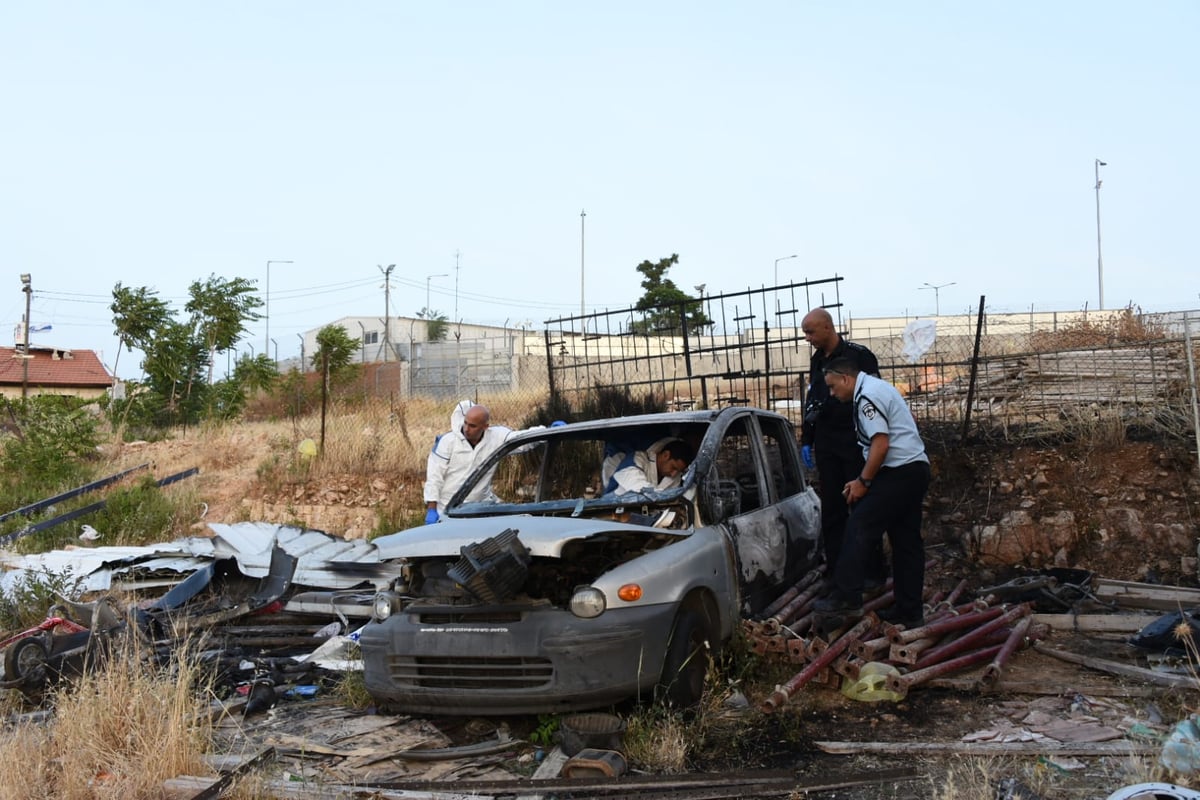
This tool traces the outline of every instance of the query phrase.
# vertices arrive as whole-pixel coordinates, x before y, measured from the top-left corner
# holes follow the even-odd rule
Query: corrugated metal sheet
[[[263,522],[244,522],[230,525],[212,522],[213,537],[193,537],[145,547],[118,547],[74,548],[29,555],[0,554],[0,565],[5,569],[0,578],[0,590],[7,591],[20,582],[28,572],[80,578],[80,591],[107,591],[116,581],[126,588],[135,588],[140,580],[161,587],[164,576],[175,575],[178,581],[205,564],[217,559],[233,558],[242,574],[260,579],[268,574],[272,549],[277,545],[298,560],[292,584],[327,589],[350,589],[367,581],[375,588],[384,588],[400,571],[399,563],[383,561],[374,543],[358,540],[347,540],[323,532]],[[350,569],[337,569],[338,564],[352,565]]]

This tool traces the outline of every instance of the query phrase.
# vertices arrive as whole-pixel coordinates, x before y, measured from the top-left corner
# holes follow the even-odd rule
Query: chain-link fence
[[[411,344],[402,360],[364,365],[361,390],[367,395],[399,403],[422,397],[450,407],[461,397],[491,404],[502,398],[514,412],[533,410],[555,396],[578,408],[598,386],[627,390],[632,397],[654,395],[671,408],[718,408],[731,404],[777,409],[799,423],[806,392],[811,349],[800,330],[800,321],[810,308],[826,307],[849,338],[870,348],[878,356],[882,376],[902,389],[928,436],[957,440],[977,435],[1022,438],[1052,436],[1065,426],[1098,419],[1129,427],[1143,426],[1183,437],[1194,427],[1195,378],[1186,343],[1200,328],[1200,311],[1142,314],[1133,310],[999,314],[977,313],[922,319],[847,319],[840,301],[840,277],[689,299],[650,308],[633,308],[548,320],[541,332],[505,330],[503,335]]]

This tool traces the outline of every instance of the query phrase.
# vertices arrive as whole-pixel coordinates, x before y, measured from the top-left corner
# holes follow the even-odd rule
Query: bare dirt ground
[[[1120,786],[1163,777],[1151,757],[1018,755],[997,761],[969,754],[962,739],[991,730],[1040,741],[1038,730],[1093,724],[1119,730],[1124,742],[1153,743],[1200,701],[1197,691],[1156,689],[1135,680],[1118,679],[1025,650],[1007,668],[1003,684],[1015,688],[984,695],[974,689],[918,688],[900,703],[855,703],[829,687],[807,687],[773,715],[756,710],[771,685],[744,687],[749,707],[721,712],[742,722],[709,726],[689,760],[690,770],[728,772],[786,768],[812,779],[849,773],[875,775],[886,769],[914,769],[923,777],[853,789],[830,790],[812,796],[848,798],[993,797],[987,782],[1006,777],[1020,780],[1035,793],[1012,797],[1103,798]],[[1200,489],[1194,458],[1183,445],[1125,441],[1113,447],[1071,445],[956,447],[935,453],[935,477],[927,503],[926,541],[934,565],[926,583],[950,588],[964,578],[974,590],[1053,566],[1079,568],[1104,578],[1196,587],[1196,538],[1200,531]],[[201,436],[127,447],[121,457],[131,463],[153,461],[157,476],[198,465],[201,469],[194,488],[208,510],[204,522],[254,520],[292,522],[351,537],[367,536],[375,524],[375,508],[386,501],[419,510],[422,474],[325,475],[317,482],[285,484],[263,480],[261,466],[276,448],[269,433],[232,430],[220,443]],[[1050,634],[1051,645],[1145,667],[1154,665],[1145,654],[1126,645],[1124,636],[1057,633]],[[893,742],[894,753],[831,755],[818,742]],[[463,720],[432,720],[453,745],[479,740]],[[538,720],[505,720],[517,737],[530,734]],[[521,774],[533,771],[529,748],[523,762],[515,757],[505,766]],[[989,537],[988,526],[1009,533],[1006,546]],[[921,745],[945,744],[945,752],[924,752]],[[286,702],[271,714],[287,715]]]

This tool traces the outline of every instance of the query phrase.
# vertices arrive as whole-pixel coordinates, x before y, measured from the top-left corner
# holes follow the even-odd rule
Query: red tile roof
[[[113,379],[94,351],[41,347],[35,344],[30,351],[32,358],[28,360],[28,386],[87,387],[110,387],[113,383]],[[0,385],[22,385],[24,381],[23,361],[19,349],[12,347],[0,347]]]

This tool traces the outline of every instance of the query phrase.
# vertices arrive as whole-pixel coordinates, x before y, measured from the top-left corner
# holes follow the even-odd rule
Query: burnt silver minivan
[[[453,499],[442,521],[375,539],[381,559],[403,561],[402,576],[375,598],[373,617],[360,636],[367,690],[379,704],[396,711],[427,714],[506,714],[551,713],[600,707],[634,697],[690,706],[700,698],[711,657],[731,638],[742,616],[757,613],[819,561],[819,498],[803,477],[793,425],[779,413],[735,406],[722,410],[677,412],[583,422],[518,434],[474,472]],[[669,438],[686,441],[695,455],[675,488],[614,492],[605,468],[615,456]],[[480,481],[490,484],[483,502],[461,502]]]

